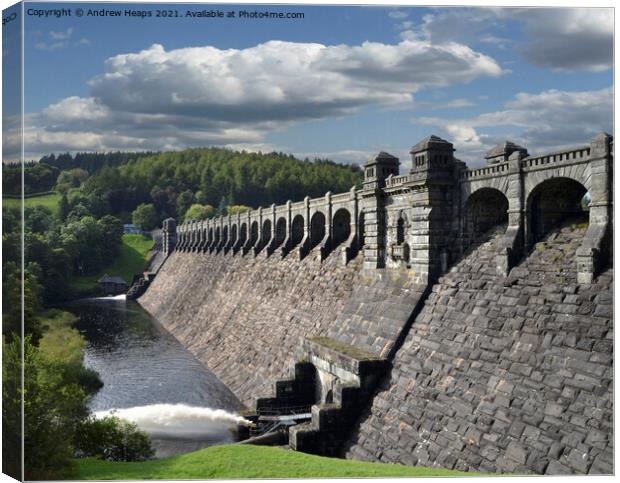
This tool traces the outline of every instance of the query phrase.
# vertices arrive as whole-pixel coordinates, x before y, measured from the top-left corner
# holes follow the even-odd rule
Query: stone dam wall
[[[499,229],[452,268],[432,288],[393,361],[393,366],[341,453],[348,458],[479,471],[522,473],[610,473],[613,465],[613,380],[612,271],[606,269],[591,286],[577,284],[576,253],[586,229],[567,227],[551,232],[506,278],[498,275],[494,263],[505,227]],[[140,303],[219,377],[247,406],[253,406],[256,398],[273,396],[275,381],[289,377],[300,346],[306,337],[323,335],[384,356],[390,351],[422,296],[423,288],[408,281],[408,277],[362,270],[360,256],[344,266],[335,253],[322,262],[312,254],[301,261],[293,257],[233,257],[225,254],[172,252]]]
[[[316,250],[301,261],[292,254],[283,259],[261,253],[255,258],[212,253],[195,253],[173,252],[139,302],[208,367],[248,406],[253,406],[256,398],[273,396],[275,382],[288,376],[298,358],[297,354],[306,336],[325,336],[376,354],[389,354],[423,289],[401,274],[383,276],[361,269],[361,257],[354,259],[345,266],[336,252],[321,263]]]
[[[494,260],[502,236],[495,235],[450,270],[434,287],[393,363],[393,368],[345,449],[348,458],[477,471],[550,474],[581,473],[606,474],[613,472],[613,381],[612,270],[605,270],[593,285],[578,285],[574,255],[586,230],[567,226],[550,234],[505,278],[496,275]]]
[[[489,151],[485,167],[472,170],[455,157],[452,143],[432,135],[411,147],[412,170],[399,175],[399,159],[382,151],[365,163],[362,188],[238,214],[176,224],[174,218],[163,221],[159,270],[133,292],[141,304],[208,367],[249,407],[257,410],[311,412],[311,420],[289,429],[289,446],[304,451],[374,461],[506,473],[613,473],[613,354],[612,193],[613,138],[602,132],[587,146],[531,157],[524,148],[507,142]]]

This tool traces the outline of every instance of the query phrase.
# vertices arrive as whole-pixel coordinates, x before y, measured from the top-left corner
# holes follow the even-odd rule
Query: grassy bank
[[[113,263],[106,267],[96,274],[77,277],[74,278],[71,284],[73,289],[80,293],[95,289],[97,280],[106,273],[111,276],[121,276],[129,285],[135,274],[140,274],[146,267],[148,255],[153,246],[153,242],[150,238],[140,235],[125,234],[122,238],[122,244],[120,248],[119,254]]]
[[[81,365],[85,340],[79,332],[71,327],[73,323],[77,320],[76,316],[68,312],[55,309],[49,309],[40,318],[44,331],[39,345],[41,353],[47,360],[61,363]]]
[[[244,445],[225,445],[212,447],[192,453],[151,461],[130,463],[122,462],[113,462],[91,459],[77,459],[75,473],[70,475],[71,479],[107,480],[118,479],[130,480],[147,479],[231,479],[264,478],[371,477],[405,477],[474,475],[470,473],[464,473],[442,469],[362,462],[322,457],[271,447]]]
[[[55,193],[50,193],[39,196],[26,197],[24,201],[26,207],[42,206],[50,209],[55,216],[57,216],[59,211],[59,203],[61,196],[59,193],[53,192]],[[18,208],[21,206],[21,200],[19,199],[2,197],[2,206]]]
[[[66,377],[79,384],[88,393],[95,393],[103,384],[98,374],[94,370],[86,368],[83,364],[83,351],[87,341],[72,325],[78,318],[72,313],[55,309],[49,309],[39,316],[44,331],[39,343],[40,354],[44,360],[56,367],[56,371],[62,371]]]

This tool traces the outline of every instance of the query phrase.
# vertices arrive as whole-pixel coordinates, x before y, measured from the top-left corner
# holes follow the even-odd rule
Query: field
[[[153,244],[152,240],[142,235],[137,235],[125,234],[122,238],[122,243],[119,254],[113,263],[96,274],[92,275],[77,277],[72,281],[72,287],[79,292],[91,290],[95,287],[98,279],[106,273],[111,276],[119,276],[130,284],[134,275],[142,272],[146,266],[148,256]]]
[[[42,206],[51,210],[54,215],[57,215],[59,210],[59,203],[61,196],[59,193],[50,193],[52,194],[47,194],[25,198],[24,202],[26,207]],[[13,198],[2,198],[2,206],[19,208],[21,205],[21,200]]]
[[[416,477],[439,476],[481,476],[478,474],[466,473],[442,469],[363,462],[315,456],[283,449],[262,446],[240,445],[224,445],[213,447],[187,454],[143,462],[113,462],[97,460],[91,458],[75,460],[76,464],[75,472],[69,475],[70,479],[85,480],[96,480],[181,479],[237,479],[260,478],[310,478],[363,477]]]

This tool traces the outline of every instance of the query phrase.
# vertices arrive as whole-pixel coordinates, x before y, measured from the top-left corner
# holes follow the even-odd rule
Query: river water
[[[89,406],[93,413],[115,410],[117,415],[134,421],[150,435],[158,457],[181,453],[212,445],[234,441],[235,417],[232,413],[244,407],[231,391],[136,302],[124,301],[124,297],[87,299],[72,303],[67,309],[79,317],[75,326],[87,339],[84,364],[98,372],[105,385],[90,399]]]

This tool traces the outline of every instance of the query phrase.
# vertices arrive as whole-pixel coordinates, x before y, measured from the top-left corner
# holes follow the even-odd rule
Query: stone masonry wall
[[[550,233],[505,280],[496,274],[494,259],[502,235],[497,233],[457,264],[436,284],[395,359],[392,372],[384,382],[347,446],[346,456],[350,458],[426,466],[438,466],[463,470],[520,473],[613,473],[613,377],[612,270],[607,270],[591,285],[577,285],[575,254],[586,230],[576,227],[566,226]]]
[[[375,271],[366,272],[361,269],[362,260],[359,256],[344,267],[340,253],[334,253],[321,263],[315,251],[301,261],[290,255],[283,259],[276,256],[266,257],[263,252],[256,257],[225,254],[173,252],[139,302],[208,367],[246,404],[251,405],[256,398],[274,396],[274,382],[286,377],[292,369],[304,337],[326,336],[377,354],[389,352],[420,296],[422,290],[402,274],[380,275]]]

